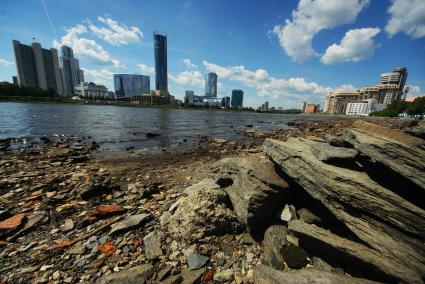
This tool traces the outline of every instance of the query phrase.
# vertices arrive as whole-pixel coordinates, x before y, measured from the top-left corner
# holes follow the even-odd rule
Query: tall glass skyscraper
[[[117,97],[130,97],[135,95],[148,94],[150,93],[150,77],[148,76],[132,74],[113,74],[114,82],[115,93]]]
[[[231,106],[237,108],[242,108],[243,104],[243,94],[244,94],[242,90],[238,90],[234,89],[236,90],[232,90],[231,102]]]
[[[205,96],[213,97],[217,97],[217,75],[218,74],[210,72],[212,73],[208,73],[205,77]]]
[[[167,75],[168,77],[167,68],[167,37],[165,34],[155,33],[153,34],[154,38],[154,46],[155,68],[155,84],[156,90],[168,91],[168,82]]]

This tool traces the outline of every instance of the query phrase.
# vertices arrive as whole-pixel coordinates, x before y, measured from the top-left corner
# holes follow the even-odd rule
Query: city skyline
[[[323,105],[326,93],[339,88],[358,88],[375,84],[376,78],[383,72],[399,66],[406,66],[410,72],[407,84],[410,88],[410,96],[424,95],[425,85],[423,75],[425,71],[425,20],[416,14],[425,14],[424,2],[403,0],[393,1],[347,1],[343,7],[334,1],[293,1],[289,3],[227,3],[220,1],[203,5],[187,1],[177,2],[167,1],[130,4],[125,1],[98,6],[95,1],[88,3],[76,1],[71,4],[66,2],[45,0],[46,12],[41,2],[18,3],[5,1],[0,9],[0,29],[3,35],[0,40],[0,81],[11,81],[16,72],[11,44],[12,38],[29,45],[33,36],[46,49],[55,48],[59,50],[62,43],[72,47],[87,80],[106,85],[112,91],[114,73],[149,75],[154,81],[154,58],[152,33],[159,30],[168,34],[168,87],[171,94],[182,100],[186,90],[194,90],[197,95],[202,94],[205,85],[204,76],[211,71],[218,74],[218,97],[230,96],[232,89],[244,89],[244,105],[255,107],[268,100],[272,106],[297,107],[304,101],[317,103]],[[295,39],[288,41],[295,31],[301,31],[307,35],[305,42]],[[314,31],[306,28],[306,18],[320,23]],[[314,6],[327,2],[331,8],[328,14]],[[222,15],[213,19],[207,12],[222,11]],[[397,20],[402,11],[406,20],[400,24]],[[63,17],[63,11],[73,14],[73,17]],[[240,17],[249,21],[238,21]],[[173,13],[177,17],[166,16]],[[152,90],[155,84],[151,81]]]

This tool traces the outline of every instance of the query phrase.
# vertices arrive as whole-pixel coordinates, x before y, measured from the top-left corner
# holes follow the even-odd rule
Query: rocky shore
[[[317,283],[423,283],[425,277],[425,125],[417,122],[392,119],[338,119],[323,121],[293,121],[290,129],[266,132],[246,130],[247,141],[237,142],[201,137],[197,145],[180,149],[165,149],[155,152],[130,149],[126,151],[103,151],[90,139],[62,136],[56,139],[46,138],[30,147],[13,149],[11,140],[0,140],[0,283]]]

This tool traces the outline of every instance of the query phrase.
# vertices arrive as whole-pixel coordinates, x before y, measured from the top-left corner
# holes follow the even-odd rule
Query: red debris
[[[73,243],[73,241],[69,239],[64,239],[66,240],[63,240],[57,243],[53,246],[53,249],[61,249],[66,248],[72,245]]]
[[[126,210],[123,206],[117,205],[104,205],[97,207],[96,211],[94,215],[100,217],[106,216],[109,215],[118,214],[126,211]]]
[[[24,213],[19,213],[21,214],[17,214],[1,222],[0,223],[0,230],[15,230],[23,224],[26,220],[26,214]]]
[[[107,256],[110,256],[114,254],[117,249],[115,245],[111,242],[106,242],[97,248]]]

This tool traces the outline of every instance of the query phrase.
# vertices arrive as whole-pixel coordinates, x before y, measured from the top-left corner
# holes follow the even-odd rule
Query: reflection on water
[[[70,134],[78,136],[90,136],[105,148],[124,148],[129,146],[142,147],[166,147],[178,144],[186,138],[189,142],[200,135],[207,135],[211,137],[232,140],[243,139],[236,131],[247,129],[246,125],[253,125],[253,129],[268,130],[278,128],[287,128],[286,122],[296,119],[326,119],[328,117],[316,116],[268,114],[198,110],[168,109],[138,108],[128,107],[83,105],[47,104],[13,103],[0,103],[0,138],[13,137],[27,137],[32,138],[57,134]],[[147,138],[145,133],[157,133],[162,135],[154,138]]]

